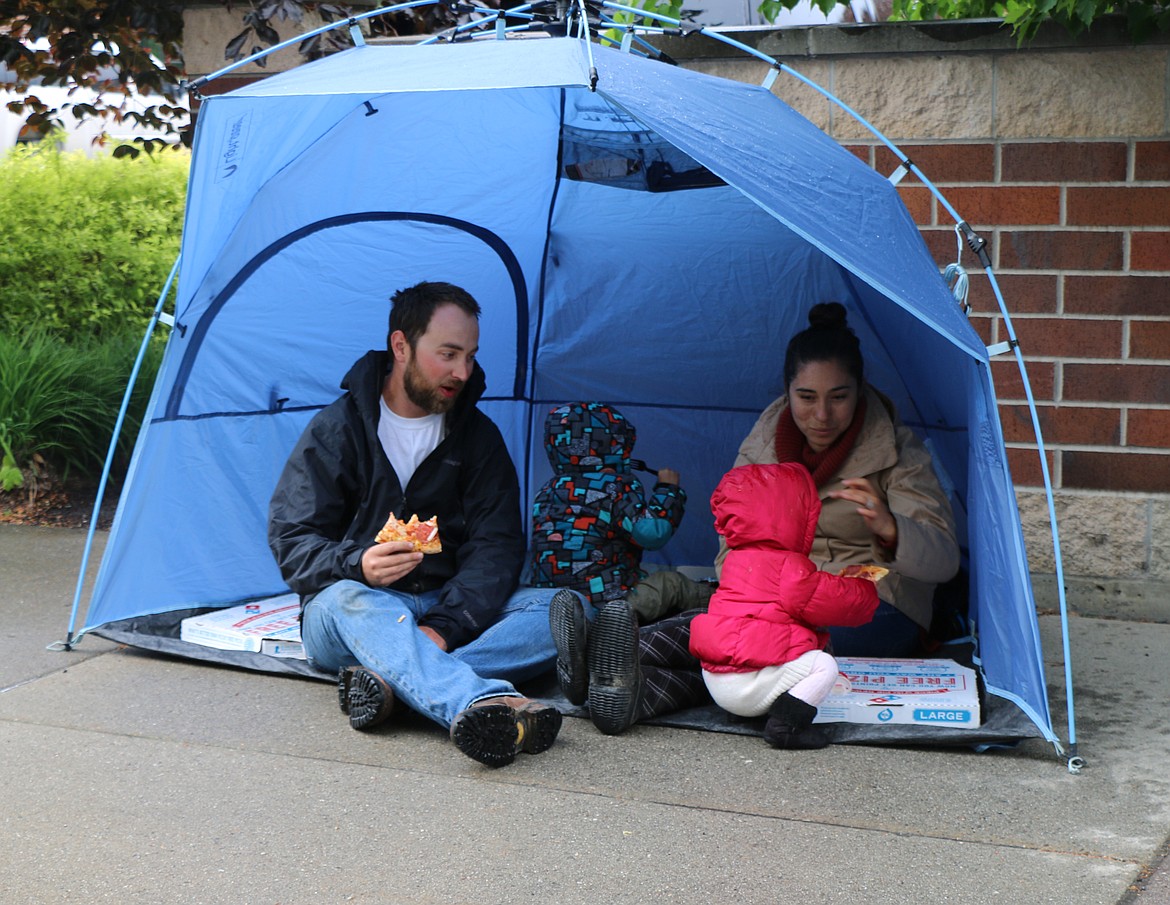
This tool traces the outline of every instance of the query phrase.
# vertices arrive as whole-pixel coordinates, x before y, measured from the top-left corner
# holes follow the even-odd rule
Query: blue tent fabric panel
[[[326,98],[293,98],[273,99],[262,118],[250,104],[231,104],[226,94],[207,106],[218,110],[221,104],[229,105],[224,114],[199,118],[197,122],[184,221],[182,286],[198,285],[204,279],[207,269],[216,261],[240,216],[250,207],[255,189],[314,142],[351,108]],[[268,122],[281,122],[281,129],[265,128]],[[176,313],[183,315],[183,306]]]
[[[980,638],[980,658],[989,687],[996,692],[1005,692],[1017,698],[1042,725],[1051,725],[1046,683],[1035,606],[1015,500],[1003,448],[1003,442],[988,371],[984,373],[988,396],[973,398],[971,456],[977,467],[966,497],[970,514],[972,579],[971,585],[972,623]],[[989,407],[979,403],[989,399]]]
[[[696,216],[694,200],[685,192],[648,196],[611,188],[568,184],[560,192],[549,245],[549,275],[531,389],[537,399],[559,400],[595,397],[610,400],[725,407],[731,398],[738,406],[762,409],[780,390],[779,374],[786,337],[796,330],[804,313],[794,301],[808,291],[838,296],[845,285],[840,269],[732,189],[704,189],[702,216]],[[726,356],[726,344],[739,341],[745,315],[753,319],[752,353],[761,345],[765,355]],[[714,362],[721,368],[695,381],[693,372]],[[749,281],[741,272],[744,257],[750,257],[756,270]],[[653,262],[653,278],[646,274],[648,263]]]
[[[118,619],[199,606],[224,605],[247,598],[268,596],[287,591],[266,544],[267,499],[275,485],[284,461],[272,459],[272,449],[290,450],[312,413],[289,413],[276,417],[266,415],[184,420],[151,424],[143,435],[111,531],[86,620],[90,627]],[[224,450],[224,455],[208,455],[209,450]]]
[[[434,272],[434,262],[380,254],[379,248],[429,247],[442,259],[459,260],[474,272],[463,280],[470,292],[502,301],[492,313],[499,337],[482,355],[492,394],[512,395],[525,358],[528,292],[524,276],[509,247],[493,236],[479,235],[465,223],[409,218],[373,211],[336,221],[316,222],[276,243],[246,266],[212,301],[199,320],[190,324],[181,346],[181,361],[170,385],[165,417],[187,417],[212,413],[267,410],[279,398],[292,407],[325,404],[337,396],[341,378],[362,351],[386,345],[391,280],[419,281]],[[256,300],[272,292],[279,286],[279,305]]]
[[[839,261],[849,261],[849,270],[888,295],[909,306],[977,356],[985,354],[976,335],[954,305],[941,305],[939,295],[946,291],[937,278],[937,265],[931,260],[894,186],[762,87],[705,79],[700,73],[644,65],[635,57],[616,53],[606,73],[627,76],[617,87],[603,80],[599,90],[635,112],[638,118],[743,192],[771,214]],[[778,172],[788,176],[782,182],[772,178]]]
[[[236,89],[231,93],[237,97],[337,96],[415,92],[489,91],[498,89],[571,86],[586,87],[589,83],[589,59],[584,45],[575,38],[502,42],[486,41],[457,44],[427,44],[407,48],[370,45],[355,48]],[[405,60],[402,50],[410,56]]]

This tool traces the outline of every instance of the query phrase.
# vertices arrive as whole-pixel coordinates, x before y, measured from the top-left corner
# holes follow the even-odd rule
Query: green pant
[[[650,574],[636,585],[626,596],[626,600],[633,608],[642,624],[654,622],[670,615],[688,610],[706,609],[715,586],[709,582],[693,580],[678,572],[670,571],[657,571]]]

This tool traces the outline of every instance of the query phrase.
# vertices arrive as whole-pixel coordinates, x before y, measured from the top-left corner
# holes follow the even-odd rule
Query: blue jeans
[[[549,627],[549,605],[555,589],[518,589],[505,603],[495,623],[469,644],[446,653],[418,630],[416,621],[438,601],[439,591],[413,595],[347,580],[338,582],[309,599],[302,617],[302,638],[309,661],[318,668],[332,672],[353,665],[362,665],[382,676],[403,703],[448,728],[459,712],[477,701],[496,696],[518,694],[513,684],[551,670],[556,654]]]

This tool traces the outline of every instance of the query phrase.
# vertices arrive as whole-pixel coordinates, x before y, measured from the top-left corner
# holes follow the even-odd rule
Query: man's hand
[[[414,551],[411,543],[406,541],[393,541],[368,547],[362,555],[361,565],[364,579],[371,587],[385,587],[393,584],[407,575],[422,561],[424,554]]]
[[[677,471],[669,468],[659,468],[657,476],[657,482],[676,485],[680,485],[680,476]]]
[[[419,626],[419,631],[427,637],[439,647],[445,653],[448,649],[445,639],[435,630],[428,626]]]

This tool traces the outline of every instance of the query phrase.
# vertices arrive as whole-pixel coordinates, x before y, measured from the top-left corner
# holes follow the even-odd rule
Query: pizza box
[[[181,621],[180,636],[181,640],[223,650],[261,652],[264,639],[278,639],[283,642],[300,641],[300,601],[294,593],[272,598],[254,601],[186,618]]]
[[[838,662],[839,680],[830,694],[818,707],[815,723],[844,722],[871,724],[899,723],[964,728],[979,727],[981,718],[975,671],[949,659],[880,659],[839,657]]]
[[[266,655],[281,658],[306,660],[307,658],[300,636],[299,624],[271,636],[262,639],[260,652]]]

